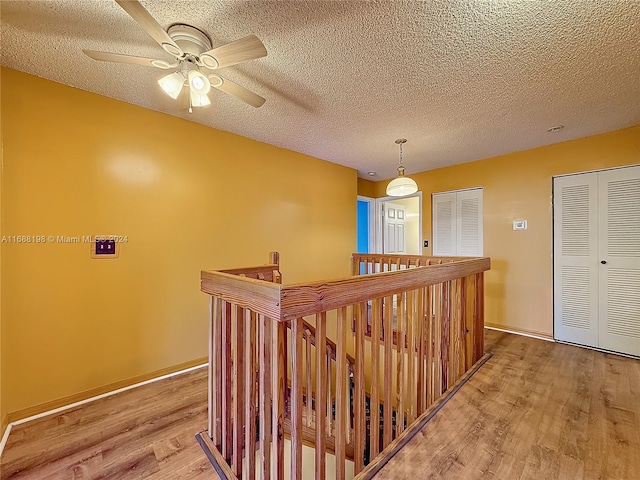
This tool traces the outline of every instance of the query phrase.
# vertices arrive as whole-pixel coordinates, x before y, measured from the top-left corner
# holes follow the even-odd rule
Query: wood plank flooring
[[[572,346],[548,342],[487,330],[487,350],[495,354],[421,431],[376,475],[376,480],[407,478],[424,479],[599,479],[640,480],[640,361]]]
[[[495,354],[433,419],[378,475],[378,479],[414,478],[419,479],[601,479],[640,480],[640,361],[578,348],[487,330],[487,348]],[[206,372],[204,368],[14,427],[0,462],[0,479],[5,480],[57,480],[106,479],[197,480],[218,478],[194,438],[196,432],[206,429]]]
[[[219,479],[195,438],[196,433],[207,428],[207,368],[202,368],[185,374],[156,382],[63,412],[17,426],[12,429],[0,463],[0,479],[5,480],[77,480],[92,479],[135,480],[139,479],[162,480],[186,480]]]

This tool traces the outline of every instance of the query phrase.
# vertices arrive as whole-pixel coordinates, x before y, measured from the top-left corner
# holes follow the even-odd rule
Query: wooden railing
[[[346,463],[352,460],[357,478],[366,478],[402,437],[407,435],[433,406],[483,357],[483,272],[490,268],[489,258],[449,258],[406,256],[352,256],[352,276],[332,281],[282,286],[277,254],[272,254],[269,265],[222,271],[202,271],[201,290],[211,296],[210,379],[209,427],[197,438],[221,475],[227,478],[266,478],[285,479],[285,437],[290,441],[289,478],[326,478],[326,453],[336,455],[335,478],[344,480]],[[303,444],[315,448],[315,465],[302,465]],[[327,327],[335,331],[334,342],[327,337]]]

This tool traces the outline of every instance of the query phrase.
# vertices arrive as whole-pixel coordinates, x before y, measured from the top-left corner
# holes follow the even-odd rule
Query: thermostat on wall
[[[526,230],[527,228],[527,221],[525,220],[516,220],[514,221],[513,222],[513,230]]]

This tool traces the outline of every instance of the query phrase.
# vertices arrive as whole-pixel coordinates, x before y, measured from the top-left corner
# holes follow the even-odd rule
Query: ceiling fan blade
[[[102,61],[123,63],[154,67],[163,69],[167,69],[177,67],[179,63],[178,62],[171,64],[163,60],[146,58],[142,57],[119,54],[97,51],[84,49],[83,51],[86,55],[95,60]]]
[[[265,47],[258,37],[253,34],[243,38],[227,44],[202,53],[199,58],[205,67],[213,69],[226,67],[266,56],[267,52]]]
[[[145,31],[168,53],[174,56],[181,57],[184,53],[157,21],[151,15],[137,0],[115,0]]]
[[[218,75],[210,75],[209,78],[211,86],[248,104],[256,108],[262,106],[266,100],[262,97],[239,85]]]

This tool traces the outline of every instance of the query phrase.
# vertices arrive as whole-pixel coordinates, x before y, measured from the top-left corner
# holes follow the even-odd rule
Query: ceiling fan
[[[267,52],[262,42],[256,36],[251,35],[219,47],[212,48],[211,40],[205,32],[193,26],[185,24],[174,24],[165,31],[138,0],[115,0],[166,52],[176,58],[172,64],[164,60],[90,50],[82,50],[85,54],[94,60],[134,64],[154,67],[167,70],[176,69],[173,73],[161,78],[158,83],[169,96],[187,104],[190,114],[193,107],[202,107],[210,104],[208,93],[212,87],[239,99],[256,108],[264,103],[265,99],[245,88],[215,73],[209,73],[208,70],[215,70],[266,56]]]

